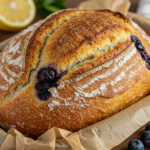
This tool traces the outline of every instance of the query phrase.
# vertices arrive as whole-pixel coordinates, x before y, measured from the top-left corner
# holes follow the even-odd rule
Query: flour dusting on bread
[[[96,122],[106,118],[118,112],[139,100],[150,92],[150,71],[147,69],[150,68],[150,55],[149,57],[150,49],[149,37],[140,29],[136,26],[134,27],[129,19],[122,14],[106,10],[93,11],[91,10],[64,10],[53,14],[44,20],[28,28],[17,35],[5,48],[0,54],[0,96],[1,100],[0,107],[0,125],[7,129],[14,127],[25,135],[36,138],[49,129],[55,127],[66,129],[70,131],[77,131]]]
[[[7,91],[8,90],[8,86],[6,85],[10,85],[14,83],[17,78],[20,78],[23,73],[22,67],[23,63],[23,53],[30,34],[40,23],[40,22],[37,23],[29,27],[21,32],[7,45],[3,51],[1,58],[2,58],[0,64],[0,74],[3,79],[8,83],[4,85],[0,85],[0,89]],[[15,66],[15,67],[18,71],[16,74],[16,70],[14,71],[13,72],[13,68],[7,66],[10,65]],[[7,74],[4,70],[4,67],[7,71]],[[25,39],[23,36],[25,36],[26,35]]]

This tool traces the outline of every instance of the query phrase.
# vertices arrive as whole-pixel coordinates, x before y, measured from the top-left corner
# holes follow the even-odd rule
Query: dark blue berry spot
[[[150,147],[150,131],[148,130],[144,132],[141,137],[141,140],[145,146]]]
[[[132,35],[131,36],[131,42],[132,40],[135,44],[138,39],[136,36]]]
[[[141,56],[144,61],[146,59],[146,55],[142,52],[141,51]]]
[[[56,69],[53,67],[55,66],[51,67],[53,66],[49,66],[46,68],[39,69],[41,70],[38,72],[37,79],[40,81],[36,83],[35,88],[37,92],[37,95],[40,100],[47,100],[51,97],[51,93],[47,90],[49,90],[49,88],[53,87],[57,88],[58,85],[57,82],[62,76],[62,74],[58,74]]]
[[[51,94],[47,89],[47,91],[39,93],[38,92],[38,97],[42,100],[47,100],[51,95]]]
[[[146,62],[146,66],[150,71],[150,61],[148,62]]]
[[[135,140],[130,141],[128,145],[128,150],[144,150],[144,144],[139,140],[135,139]]]
[[[37,77],[39,81],[43,82],[50,81],[50,82],[54,80],[56,75],[56,73],[53,69],[49,68],[44,68],[40,70]]]
[[[148,124],[147,125],[145,129],[145,131],[150,130],[150,123]]]
[[[145,48],[140,44],[136,47],[140,50],[143,50]]]
[[[142,44],[141,42],[136,36],[132,35],[131,36],[131,41],[134,42],[136,48],[141,56],[141,58],[146,62],[146,66],[150,71],[150,54],[149,56],[145,48]]]

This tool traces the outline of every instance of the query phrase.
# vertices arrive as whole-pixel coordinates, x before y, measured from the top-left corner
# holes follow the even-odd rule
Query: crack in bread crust
[[[84,63],[85,64],[81,67],[78,67],[78,70],[73,71],[75,72],[70,71],[69,74],[68,78],[74,77],[80,75],[80,74],[84,74],[84,72],[86,72],[93,68],[97,67],[116,57],[117,56],[125,50],[131,45],[131,42],[128,40],[124,42],[119,45],[114,49],[104,54],[97,59],[98,60],[94,60],[92,61],[91,59],[91,62],[88,62],[88,61]],[[63,79],[67,79],[66,75],[65,77],[64,75]]]

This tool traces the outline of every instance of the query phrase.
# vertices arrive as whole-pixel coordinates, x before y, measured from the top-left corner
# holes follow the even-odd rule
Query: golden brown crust
[[[82,10],[64,10],[52,15],[38,25],[31,29],[26,30],[19,34],[4,50],[0,55],[1,66],[0,79],[0,96],[1,100],[0,107],[0,124],[6,129],[13,127],[17,129],[26,135],[31,137],[36,138],[46,131],[54,126],[72,131],[76,131],[114,114],[130,105],[143,97],[150,92],[150,73],[140,55],[136,49],[134,43],[130,41],[130,37],[133,33],[140,39],[149,53],[150,41],[146,34],[142,33],[146,38],[143,38],[141,34],[142,30],[135,29],[129,19],[119,13],[112,12],[108,10],[94,11]],[[38,81],[37,74],[40,69],[49,65],[54,65],[58,73],[63,73],[63,77],[58,82],[58,88],[53,87],[49,89],[52,95],[47,101],[42,101],[37,97],[37,93],[35,86]]]
[[[88,13],[85,13],[71,20],[58,29],[49,39],[45,48],[45,54],[44,59],[46,59],[50,65],[50,63],[55,63],[59,69],[60,68],[62,70],[69,69],[65,66],[70,66],[76,57],[80,58],[85,56],[84,55],[87,53],[87,49],[96,49],[98,44],[99,48],[103,44],[109,40],[115,41],[117,36],[123,32],[125,32],[125,34],[131,33],[130,29],[125,26],[124,25],[120,20],[118,20],[113,16],[106,13],[98,12],[92,12]],[[49,56],[51,56],[51,59],[49,59]]]
[[[24,71],[24,66],[25,50],[26,45],[29,38],[34,29],[41,23],[39,22],[29,27],[25,30],[19,33],[4,49],[2,53],[0,53],[0,91],[0,97],[2,102],[4,98],[4,96],[6,93],[11,91],[16,85],[26,81],[28,77],[27,78],[27,74]]]
[[[71,76],[69,76],[70,78],[74,76],[78,75],[90,70],[91,69],[99,66],[112,59],[113,58],[114,58],[126,49],[131,45],[131,41],[128,40],[126,41],[123,43],[122,43],[119,45],[113,50],[108,52],[109,53],[104,54],[101,56],[96,60],[90,62],[86,62],[84,65],[84,67],[80,68],[79,69],[74,71]]]

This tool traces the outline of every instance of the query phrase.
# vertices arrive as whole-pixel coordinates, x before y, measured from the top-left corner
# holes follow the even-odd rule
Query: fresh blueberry
[[[140,50],[144,50],[144,48],[141,42],[137,37],[132,35],[131,37],[131,41],[135,43],[136,48]]]
[[[143,52],[143,54],[147,56],[148,58],[149,56],[146,51],[145,49],[141,52]]]
[[[142,52],[141,51],[141,56],[144,61],[146,59],[146,55]]]
[[[44,82],[49,81],[53,81],[55,79],[56,73],[52,68],[44,68],[40,70],[37,77],[39,81]]]
[[[51,94],[47,89],[47,91],[39,93],[38,92],[38,97],[42,100],[47,100],[51,95]]]
[[[150,55],[148,55],[145,48],[142,44],[141,42],[136,36],[132,35],[131,36],[131,41],[135,43],[135,46],[140,54],[142,59],[146,62],[146,66],[148,70],[149,69],[150,71]]]
[[[150,62],[150,56],[149,58],[148,54],[145,55],[145,60],[146,62]]]
[[[48,83],[44,83],[46,89],[48,89],[52,87],[57,87],[58,86],[56,82],[53,83],[47,82]]]
[[[138,40],[135,42],[134,41],[136,48],[139,48],[141,45],[142,47],[141,42],[142,41]]]
[[[150,61],[146,61],[146,65],[147,69],[149,69],[150,71]]]
[[[150,147],[150,131],[148,130],[144,132],[141,137],[141,140],[145,146]]]
[[[61,78],[63,74],[61,73],[58,74],[57,70],[56,70],[54,65],[50,65],[46,68],[39,69],[41,70],[38,72],[37,79],[40,81],[36,83],[35,88],[37,92],[37,95],[40,100],[48,100],[50,98],[51,94],[48,90],[49,88],[53,87],[57,88],[58,86],[57,81]]]
[[[140,43],[137,47],[139,50],[143,51],[144,49],[144,48]]]
[[[44,85],[46,84],[42,82],[38,82],[35,87],[38,92],[43,92],[47,90],[48,88],[48,87]]]
[[[147,125],[145,129],[145,131],[150,130],[150,123],[148,124]]]
[[[50,96],[51,95],[49,91],[47,90],[52,87],[57,87],[58,86],[57,83],[51,83],[47,82],[49,83],[42,82],[38,82],[35,87],[38,93],[38,97],[42,100],[47,100]]]
[[[131,141],[130,141],[128,145],[128,150],[144,150],[144,144],[139,140],[135,139]]]
[[[146,66],[150,71],[150,57],[147,53],[145,56]]]
[[[134,43],[139,39],[135,36],[131,35],[131,41],[133,41]]]

